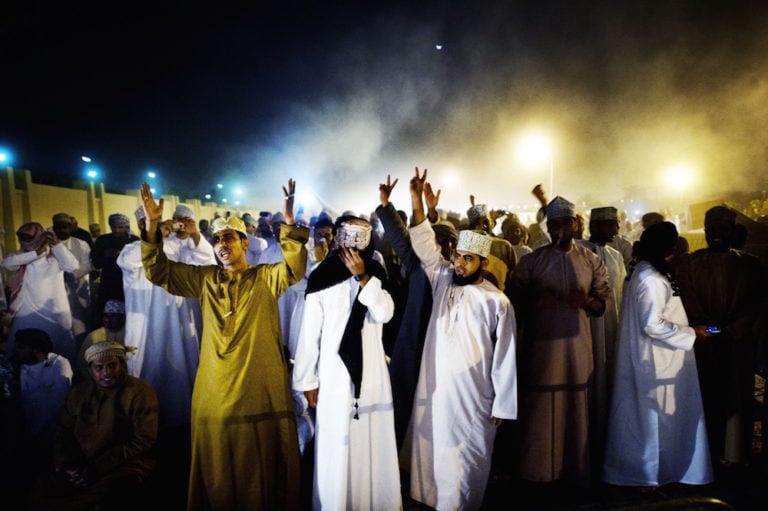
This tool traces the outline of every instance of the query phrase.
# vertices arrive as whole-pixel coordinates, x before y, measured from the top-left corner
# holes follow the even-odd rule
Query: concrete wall
[[[30,170],[18,170],[8,167],[0,170],[0,246],[4,255],[19,249],[15,231],[26,222],[38,222],[47,228],[51,226],[53,215],[63,212],[75,217],[80,227],[87,230],[90,223],[100,223],[103,234],[109,232],[108,217],[114,213],[122,213],[130,218],[132,231],[138,234],[138,226],[133,212],[141,205],[139,189],[129,190],[124,194],[106,193],[103,183],[77,182],[70,188],[66,188],[34,183]],[[196,199],[182,201],[176,196],[164,196],[164,215],[169,219],[178,204],[185,204],[195,213],[195,219],[212,219],[217,212],[223,215],[225,211],[231,211],[233,215],[240,216],[247,211],[254,214],[249,208],[236,208],[226,204],[220,205],[214,202],[203,203]]]

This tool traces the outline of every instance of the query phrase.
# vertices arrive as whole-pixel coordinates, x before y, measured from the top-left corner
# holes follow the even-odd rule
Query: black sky
[[[650,170],[665,165],[675,152],[702,155],[701,194],[729,167],[738,177],[728,181],[736,188],[765,187],[768,158],[764,131],[768,124],[768,8],[760,1],[716,2],[686,0],[613,2],[558,1],[494,2],[388,2],[372,7],[360,2],[248,2],[196,5],[190,2],[103,2],[93,5],[37,1],[5,2],[0,19],[0,46],[6,71],[1,79],[0,142],[16,151],[15,167],[78,179],[80,154],[89,154],[102,166],[109,189],[137,188],[145,168],[158,169],[170,189],[192,196],[221,180],[248,182],[257,198],[292,176],[309,181],[325,199],[345,189],[377,199],[368,177],[378,183],[388,172],[407,177],[415,165],[433,167],[437,178],[449,162],[478,180],[464,180],[462,192],[475,187],[491,202],[522,200],[540,176],[525,174],[501,155],[512,134],[529,122],[541,122],[558,133],[556,190],[573,198],[598,193],[613,201],[633,187],[658,195],[659,182],[649,186]],[[505,193],[484,192],[487,182],[502,179]]]

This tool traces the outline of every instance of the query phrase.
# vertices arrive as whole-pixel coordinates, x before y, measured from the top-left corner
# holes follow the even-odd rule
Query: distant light
[[[148,170],[147,175],[150,179],[152,179],[156,178],[156,173],[153,171],[149,171]]]
[[[223,198],[222,201],[223,203],[227,203],[228,201],[228,199],[227,198]]]
[[[222,189],[223,187],[223,185],[219,183],[216,185],[218,189]]]
[[[206,199],[211,199],[211,194],[205,194],[204,197]]]
[[[150,188],[150,190],[152,194],[156,194],[157,192],[158,191],[154,188]]]
[[[94,179],[98,176],[98,172],[95,170],[88,170],[86,174],[90,179]]]
[[[241,205],[240,204],[240,201],[238,200],[237,200],[233,203],[237,206]]]
[[[236,188],[235,188],[234,192],[237,196],[241,196],[243,195],[243,191],[242,188],[238,187]]]
[[[13,165],[13,152],[6,147],[0,146],[0,164],[7,165]]]
[[[86,156],[81,156],[81,159],[83,162],[90,163],[92,162],[92,159],[90,157]]]
[[[440,44],[436,44],[438,45],[435,45],[436,50],[441,51],[443,48],[444,47]]]

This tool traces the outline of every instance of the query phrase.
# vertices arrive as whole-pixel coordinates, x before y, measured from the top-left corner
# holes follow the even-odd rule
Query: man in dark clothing
[[[757,258],[749,254],[731,249],[735,228],[736,212],[725,206],[715,206],[705,213],[705,235],[708,247],[680,257],[675,273],[682,300],[691,325],[705,324],[718,327],[719,331],[705,343],[694,345],[712,459],[721,461],[715,468],[726,468],[735,464],[747,464],[751,452],[756,340],[766,332],[765,316],[766,308],[765,290],[767,281],[765,270]]]
[[[140,239],[129,232],[130,222],[127,216],[122,214],[111,214],[109,218],[109,224],[112,232],[98,237],[91,252],[91,260],[93,267],[101,271],[100,280],[96,300],[91,299],[95,305],[92,311],[91,325],[100,325],[103,312],[103,308],[106,301],[112,299],[124,301],[123,281],[122,270],[117,264],[117,258],[125,245]]]

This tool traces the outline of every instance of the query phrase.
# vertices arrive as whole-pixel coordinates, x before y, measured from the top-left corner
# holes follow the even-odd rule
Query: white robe
[[[152,284],[146,277],[141,257],[141,242],[137,241],[124,246],[116,262],[123,272],[126,315],[125,345],[138,347],[136,353],[128,359],[129,374],[147,381],[156,391],[161,408],[160,419],[161,427],[172,427],[189,423],[190,417],[192,392],[199,360],[200,340],[202,321],[198,299],[171,295],[161,287]],[[191,264],[215,264],[212,247],[203,237],[195,250],[184,240],[172,239],[170,235],[163,243],[163,248],[169,259],[180,258]]]
[[[91,269],[90,252],[90,246],[82,240],[73,236],[59,242],[68,248],[77,259],[79,264],[77,271],[65,273],[65,279],[72,315],[72,333],[79,341],[87,334],[91,311],[90,288],[90,281],[89,277]]]
[[[354,418],[355,411],[352,381],[338,351],[359,285],[352,277],[329,288],[309,294],[306,300],[293,371],[293,388],[299,392],[319,388],[316,415],[315,459],[313,508],[336,510],[400,510],[402,505],[391,388],[382,341],[383,324],[391,319],[394,312],[394,303],[377,278],[371,277],[359,294],[359,301],[368,307],[362,333],[363,353],[363,377],[358,405],[359,420]]]
[[[586,247],[598,256],[605,264],[608,274],[608,280],[611,292],[610,296],[605,302],[605,310],[603,315],[598,317],[590,317],[594,361],[593,382],[593,394],[590,399],[593,410],[593,418],[595,422],[591,422],[589,427],[593,429],[593,438],[605,439],[605,426],[609,412],[615,364],[615,349],[618,332],[619,314],[622,301],[622,295],[626,274],[623,257],[617,250],[609,246],[603,246],[581,239],[579,243]]]
[[[620,322],[615,383],[607,439],[603,479],[607,483],[626,486],[650,486],[670,483],[705,484],[712,482],[713,477],[693,346],[696,332],[689,325],[680,297],[673,295],[669,281],[645,261],[638,263],[625,290]]]
[[[442,257],[430,225],[426,221],[410,229],[412,244],[431,283],[433,296],[433,309],[426,335],[412,417],[403,447],[402,453],[406,466],[410,462],[410,497],[438,510],[451,509],[478,509],[482,503],[490,470],[493,445],[496,433],[492,418],[517,419],[517,378],[515,348],[516,321],[513,308],[507,297],[488,281],[475,285],[457,286],[452,283],[453,269]]]
[[[22,286],[15,301],[9,305],[11,310],[7,352],[9,356],[13,353],[15,332],[24,328],[37,328],[47,332],[53,343],[53,352],[66,357],[73,366],[76,359],[75,341],[72,332],[72,316],[64,280],[64,272],[74,272],[78,270],[78,260],[63,244],[59,243],[40,255],[33,251],[19,251],[9,255],[2,262],[4,269],[16,272],[22,265],[26,265]]]
[[[53,445],[58,416],[61,409],[71,388],[73,373],[71,365],[65,357],[50,352],[44,360],[32,365],[22,364],[20,368],[20,394],[25,420],[25,435],[48,445]]]

